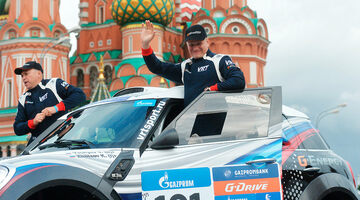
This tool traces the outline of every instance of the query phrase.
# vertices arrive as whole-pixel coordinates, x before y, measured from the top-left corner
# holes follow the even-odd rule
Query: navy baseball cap
[[[185,34],[185,42],[191,40],[196,40],[200,41],[204,40],[207,36],[205,29],[200,25],[197,24],[197,25],[190,26],[186,31]]]
[[[40,70],[43,74],[43,70],[40,64],[34,61],[30,61],[26,63],[21,67],[19,67],[14,70],[15,74],[20,75],[21,75],[22,71],[24,70],[35,69]]]

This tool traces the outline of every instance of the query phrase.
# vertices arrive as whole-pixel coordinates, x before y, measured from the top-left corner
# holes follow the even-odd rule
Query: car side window
[[[246,91],[242,93],[204,93],[202,97],[192,104],[175,122],[175,129],[179,137],[179,141],[180,145],[233,140],[246,139],[267,136],[271,96],[271,92],[262,91],[262,96],[265,92],[267,100],[262,99],[260,102],[259,95],[259,91]]]
[[[312,126],[310,122],[307,122],[308,126],[312,128],[309,128],[309,130],[312,130],[311,133],[307,139],[303,141],[303,144],[306,149],[312,149],[325,150],[329,148],[323,139],[320,135],[320,133]]]
[[[283,145],[285,149],[285,150],[304,149],[304,146],[303,146],[301,137],[298,134],[297,129],[294,128],[289,122],[287,118],[283,116],[283,130],[282,128],[283,134]]]
[[[296,138],[298,139],[305,149],[318,149],[323,150],[328,149],[328,148],[325,142],[321,137],[319,133],[311,124],[308,120],[290,119],[289,118],[289,121],[292,126],[292,130],[293,128]]]

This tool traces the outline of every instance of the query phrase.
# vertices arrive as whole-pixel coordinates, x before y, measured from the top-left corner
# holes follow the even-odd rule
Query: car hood
[[[5,159],[0,161],[0,165],[15,168],[15,170],[26,167],[27,166],[48,165],[71,166],[89,171],[101,177],[103,176],[106,171],[115,159],[124,149],[83,149],[81,150],[68,150],[48,152],[31,154],[32,155],[25,155],[14,157],[10,159]]]

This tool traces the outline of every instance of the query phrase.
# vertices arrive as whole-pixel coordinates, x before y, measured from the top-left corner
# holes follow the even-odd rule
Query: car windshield
[[[165,100],[147,99],[146,100],[126,101],[104,104],[83,109],[78,110],[68,115],[66,120],[46,137],[43,139],[34,151],[52,148],[137,148],[141,145],[145,138],[153,128],[162,111],[165,104]]]

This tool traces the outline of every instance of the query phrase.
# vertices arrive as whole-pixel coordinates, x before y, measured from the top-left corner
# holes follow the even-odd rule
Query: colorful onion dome
[[[159,23],[166,26],[170,23],[173,17],[175,8],[174,7],[174,0],[113,0],[113,1],[110,7],[113,18],[117,24],[122,25],[132,22],[142,22],[148,19],[152,22]]]

